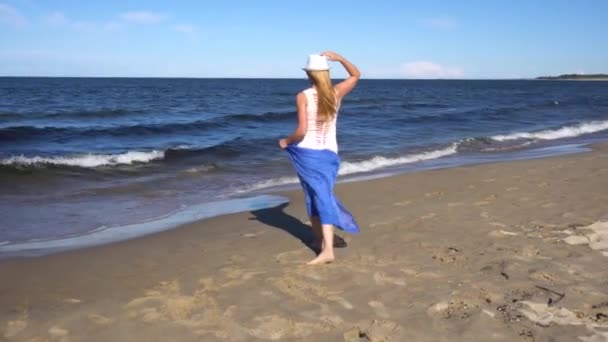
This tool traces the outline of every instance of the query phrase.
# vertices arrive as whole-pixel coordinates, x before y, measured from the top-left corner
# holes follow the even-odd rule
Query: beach
[[[336,193],[357,219],[363,231],[358,235],[339,234],[349,246],[337,249],[335,263],[314,267],[303,265],[315,255],[304,242],[310,238],[301,191],[282,192],[291,202],[278,207],[211,218],[161,233],[119,243],[36,258],[0,260],[0,341],[234,341],[281,340],[335,341],[608,341],[608,210],[608,144],[595,145],[589,152],[531,160],[502,162],[423,171],[370,180],[337,184]]]

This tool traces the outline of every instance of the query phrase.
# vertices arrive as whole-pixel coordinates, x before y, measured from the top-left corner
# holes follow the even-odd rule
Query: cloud
[[[119,15],[121,19],[127,22],[138,24],[154,24],[159,23],[165,20],[166,16],[162,14],[148,11],[134,11],[130,12],[126,12]]]
[[[187,36],[192,36],[197,32],[197,28],[195,26],[187,24],[178,24],[174,26],[173,25],[173,30],[177,32],[181,33]]]
[[[11,6],[1,3],[0,4],[0,24],[7,24],[16,27],[22,27],[28,25],[28,20],[24,16],[20,14],[18,10]]]
[[[401,76],[412,78],[460,78],[464,76],[464,70],[459,67],[449,67],[439,64],[427,61],[416,61],[403,64],[396,72]]]
[[[49,25],[55,27],[60,27],[72,29],[77,30],[102,30],[111,31],[119,29],[125,25],[123,23],[116,21],[102,22],[98,22],[75,20],[67,17],[63,12],[59,11],[54,11],[45,17],[45,22]]]
[[[69,22],[64,13],[63,13],[59,11],[55,11],[50,14],[46,16],[45,20],[49,25],[54,26],[65,26],[69,25]]]
[[[429,18],[423,19],[419,21],[420,25],[426,28],[442,30],[450,30],[454,29],[458,27],[458,23],[455,19],[448,17],[436,17],[434,18]]]

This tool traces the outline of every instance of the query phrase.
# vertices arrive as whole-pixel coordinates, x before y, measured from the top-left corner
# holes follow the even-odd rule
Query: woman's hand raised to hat
[[[326,57],[331,61],[339,61],[343,59],[344,58],[340,55],[334,52],[330,51],[324,51],[326,52],[322,52],[321,55]]]

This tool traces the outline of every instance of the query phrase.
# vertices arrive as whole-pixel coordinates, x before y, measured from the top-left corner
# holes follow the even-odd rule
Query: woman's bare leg
[[[320,254],[314,259],[309,262],[308,261],[308,265],[312,265],[323,264],[332,262],[336,258],[334,257],[333,244],[334,233],[333,225],[326,224],[322,225],[323,247]]]
[[[319,219],[320,218],[315,216],[310,218],[313,235],[314,239],[312,245],[319,248],[319,250],[321,250],[323,246],[322,247],[323,240],[323,236],[321,224]]]

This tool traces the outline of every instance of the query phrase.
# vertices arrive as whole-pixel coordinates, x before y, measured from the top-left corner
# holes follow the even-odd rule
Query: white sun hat
[[[325,71],[329,70],[329,66],[328,62],[327,57],[321,55],[315,54],[311,54],[308,58],[307,63],[303,70],[308,71]]]

